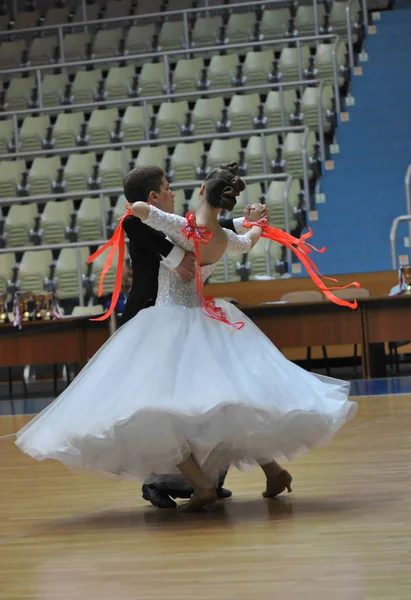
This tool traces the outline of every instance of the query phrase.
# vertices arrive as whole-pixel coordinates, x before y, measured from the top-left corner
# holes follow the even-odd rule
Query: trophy
[[[7,293],[0,295],[0,323],[6,323],[10,320],[8,318],[7,305]]]
[[[42,320],[43,318],[43,313],[44,295],[36,295],[35,297],[34,295],[35,309],[34,314],[35,320]]]
[[[411,294],[411,266],[402,266],[401,268],[402,282],[402,293],[409,294]]]
[[[20,313],[22,316],[22,321],[24,322],[28,322],[32,316],[32,311],[29,310],[29,302],[31,302],[33,298],[32,294],[31,292],[27,292],[22,298],[21,302],[20,303]]]
[[[53,297],[53,294],[48,294],[44,296],[43,297],[43,303],[42,316],[43,320],[51,320],[52,318],[52,314],[51,305]]]

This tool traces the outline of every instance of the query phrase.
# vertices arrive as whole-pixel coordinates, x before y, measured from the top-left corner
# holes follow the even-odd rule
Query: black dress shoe
[[[142,489],[142,496],[145,500],[150,502],[154,506],[158,508],[165,509],[175,508],[177,505],[169,496],[166,492],[152,485],[143,484]]]
[[[220,499],[226,499],[231,497],[232,496],[232,492],[229,490],[225,488],[217,488],[216,493],[217,491],[217,498]]]

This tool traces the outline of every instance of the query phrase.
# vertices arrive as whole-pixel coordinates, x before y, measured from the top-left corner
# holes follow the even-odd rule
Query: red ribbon
[[[187,240],[192,239],[194,244],[194,251],[196,262],[196,287],[198,299],[201,307],[204,313],[211,318],[240,329],[244,326],[244,322],[238,322],[232,323],[227,319],[226,315],[221,307],[216,306],[214,298],[208,296],[203,298],[203,286],[201,274],[200,244],[206,244],[210,241],[212,234],[205,226],[197,226],[194,212],[191,211],[186,214],[187,225],[184,226],[182,231]]]
[[[104,292],[103,286],[105,277],[111,266],[117,250],[118,250],[118,257],[115,284],[110,306],[107,312],[98,318],[90,319],[92,321],[103,321],[109,318],[115,309],[117,304],[121,289],[125,255],[125,238],[123,226],[123,222],[126,217],[133,214],[129,208],[121,219],[113,235],[108,242],[88,258],[88,263],[91,263],[106,250],[111,247],[110,251],[102,271],[99,283],[98,297],[102,296]]]
[[[256,223],[244,219],[243,227],[250,228],[254,226],[258,226],[262,228],[262,237],[279,243],[291,249],[303,264],[307,272],[313,281],[324,295],[331,301],[337,305],[344,306],[354,309],[359,305],[356,299],[351,302],[337,297],[329,290],[339,290],[346,289],[353,286],[358,289],[362,286],[357,282],[353,282],[343,286],[326,287],[321,279],[326,279],[338,283],[338,279],[323,276],[312,260],[308,255],[313,251],[323,253],[327,250],[325,247],[318,249],[314,246],[306,241],[314,235],[310,227],[308,232],[297,238],[286,232],[268,225],[267,219],[262,219]]]

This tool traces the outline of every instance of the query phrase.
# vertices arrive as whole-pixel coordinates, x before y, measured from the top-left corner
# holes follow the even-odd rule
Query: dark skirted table
[[[384,343],[411,339],[411,296],[404,295],[396,297],[379,297],[359,300],[359,309],[353,310],[326,302],[295,304],[276,303],[241,307],[245,313],[272,341],[279,348],[356,344],[361,344],[363,351],[363,378],[384,376],[385,360]],[[91,321],[87,316],[47,322],[25,322],[20,330],[9,324],[0,324],[0,366],[5,367],[66,363],[78,363],[83,366],[109,337],[108,323]]]

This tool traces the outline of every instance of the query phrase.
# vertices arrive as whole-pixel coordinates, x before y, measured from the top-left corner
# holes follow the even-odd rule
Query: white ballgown
[[[214,480],[232,464],[240,468],[259,463],[292,458],[320,445],[328,443],[340,428],[354,417],[358,405],[348,400],[350,385],[344,381],[312,374],[288,361],[261,331],[236,306],[221,300],[217,301],[231,323],[241,321],[246,324],[240,330],[207,317],[199,306],[195,282],[184,283],[175,272],[160,264],[158,297],[155,306],[141,311],[114,334],[89,362],[66,390],[49,406],[18,433],[16,443],[22,451],[38,460],[55,459],[72,468],[90,469],[120,476],[149,480],[163,474],[180,474],[177,465],[193,453],[204,470]],[[183,235],[184,218],[164,213],[151,206],[147,225],[166,233],[173,243],[187,250],[193,250],[193,242]],[[246,253],[250,248],[250,239],[227,230],[227,253]],[[202,267],[203,280],[211,275],[214,266]]]

